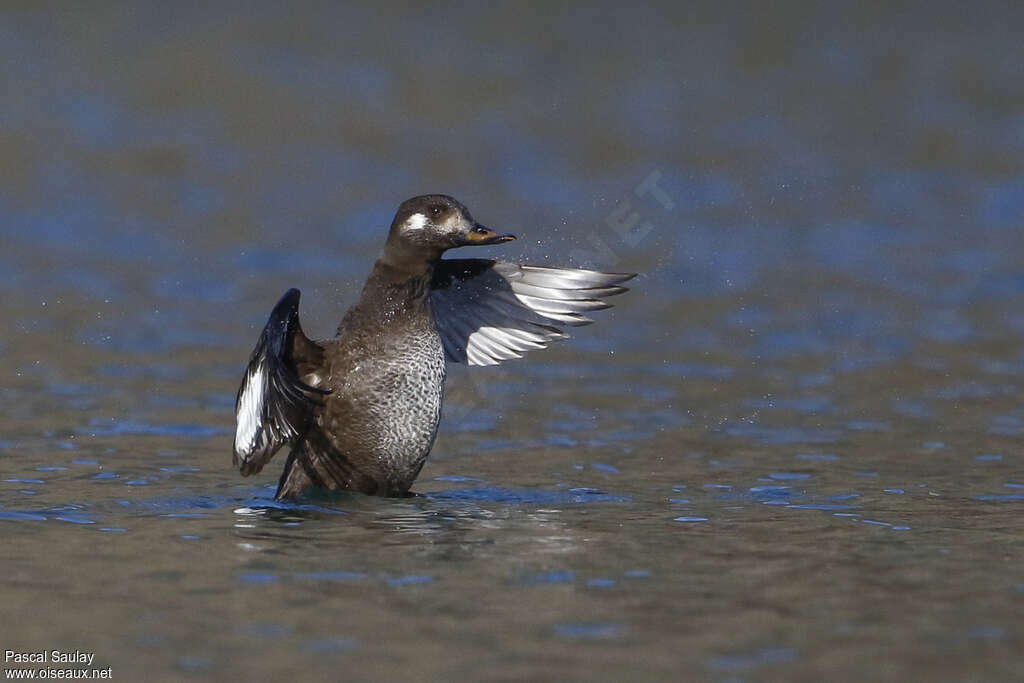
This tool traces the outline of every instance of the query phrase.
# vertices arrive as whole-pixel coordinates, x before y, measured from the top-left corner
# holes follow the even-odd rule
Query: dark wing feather
[[[611,307],[602,299],[628,291],[620,284],[632,278],[635,274],[601,272],[589,270],[533,266],[483,259],[451,259],[440,261],[435,268],[431,299],[435,319],[448,360],[473,365],[493,365],[512,358],[520,358],[525,351],[546,347],[550,341],[568,337],[559,325],[578,326],[594,322],[584,314]]]
[[[233,464],[245,475],[259,472],[281,446],[305,432],[313,407],[319,404],[321,396],[329,392],[307,385],[299,377],[315,371],[322,366],[323,349],[304,335],[298,320],[299,289],[290,289],[275,306],[252,354],[236,398],[236,430],[233,452]]]

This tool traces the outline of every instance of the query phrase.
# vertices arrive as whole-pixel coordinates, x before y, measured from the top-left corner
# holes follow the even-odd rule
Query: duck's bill
[[[515,236],[511,234],[500,234],[477,223],[464,237],[464,245],[489,245],[502,243],[515,240]]]

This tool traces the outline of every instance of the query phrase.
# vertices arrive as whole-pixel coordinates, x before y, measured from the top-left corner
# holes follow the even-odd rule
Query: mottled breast
[[[347,351],[335,355],[331,365],[329,383],[333,390],[319,416],[319,425],[340,453],[361,470],[389,489],[404,492],[411,485],[432,447],[439,424],[445,377],[445,359],[441,340],[431,320],[410,320],[375,339],[346,339],[346,334],[335,341]]]

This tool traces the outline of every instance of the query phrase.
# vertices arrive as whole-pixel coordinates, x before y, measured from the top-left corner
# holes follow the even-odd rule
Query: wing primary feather
[[[586,312],[604,310],[614,305],[597,299],[585,299],[563,300],[537,297],[514,293],[513,294],[518,300],[532,310],[545,312],[570,313]]]
[[[489,365],[520,356],[526,351],[545,348],[553,341],[568,338],[561,326],[581,326],[594,322],[583,314],[612,307],[605,299],[629,291],[620,284],[635,276],[628,273],[605,273],[591,270],[521,265],[514,263],[481,259],[452,259],[441,261],[435,268],[431,297],[435,321],[442,340],[447,360],[474,365]]]
[[[628,288],[615,285],[604,287],[583,288],[577,289],[548,287],[527,283],[523,281],[513,281],[511,285],[512,292],[548,299],[571,300],[584,300],[616,296],[629,290]]]
[[[540,266],[521,265],[522,281],[527,284],[566,289],[573,289],[603,287],[617,285],[634,278],[636,274],[620,273],[606,273],[592,270],[578,269],[555,268]]]

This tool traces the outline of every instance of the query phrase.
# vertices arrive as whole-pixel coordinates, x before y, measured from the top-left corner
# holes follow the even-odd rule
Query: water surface
[[[4,535],[0,640],[5,650],[87,650],[119,680],[1013,680],[1021,675],[1024,607],[1021,438],[1024,434],[1024,109],[1021,47],[1010,16],[929,5],[926,12],[866,8],[842,17],[796,4],[774,10],[626,9],[391,12],[314,8],[292,11],[261,3],[243,15],[142,3],[88,10],[3,10],[0,37],[8,81],[0,98],[0,298],[7,321],[0,339],[0,522]],[[233,399],[245,362],[272,304],[288,286],[303,289],[302,324],[312,336],[330,335],[375,258],[395,206],[408,196],[440,190],[461,198],[481,221],[521,238],[486,255],[641,272],[632,290],[569,343],[496,368],[452,369],[442,434],[410,500],[341,495],[279,505],[271,499],[280,461],[250,480],[230,470]]]

